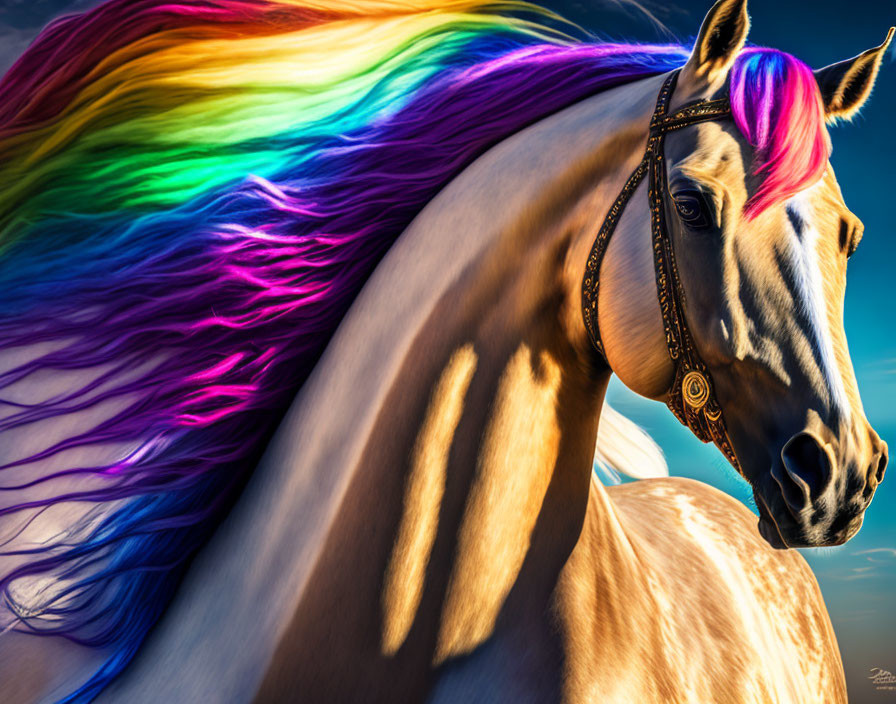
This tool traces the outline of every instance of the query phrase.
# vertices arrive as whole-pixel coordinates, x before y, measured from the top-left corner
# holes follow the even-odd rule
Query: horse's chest
[[[581,540],[564,571],[556,592],[556,611],[562,636],[565,702],[727,702],[769,702],[796,703],[845,701],[842,667],[826,611],[811,571],[796,553],[771,550],[756,534],[753,515],[730,499],[691,491],[689,485],[670,487],[676,480],[659,480],[654,488],[649,481],[612,504],[620,519],[630,526],[636,520],[639,529],[628,532],[630,540],[607,535],[608,522],[587,522]]]

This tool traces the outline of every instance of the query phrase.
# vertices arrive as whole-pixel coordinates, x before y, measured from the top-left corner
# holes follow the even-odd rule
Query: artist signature
[[[896,690],[896,675],[894,675],[889,671],[876,667],[870,670],[870,674],[868,677],[876,687],[879,690]]]

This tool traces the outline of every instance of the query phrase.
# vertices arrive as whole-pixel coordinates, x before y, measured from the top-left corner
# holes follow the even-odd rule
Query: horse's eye
[[[674,204],[680,218],[688,227],[697,230],[709,229],[712,225],[712,221],[704,194],[700,191],[695,189],[678,190],[673,197]]]

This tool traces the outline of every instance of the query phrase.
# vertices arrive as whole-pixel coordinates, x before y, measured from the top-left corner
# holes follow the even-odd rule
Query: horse
[[[840,545],[855,534],[885,469],[888,450],[864,417],[841,322],[847,259],[862,237],[862,223],[847,209],[832,171],[827,124],[854,116],[868,97],[889,42],[815,72],[784,52],[747,47],[747,0],[720,0],[709,10],[693,47],[584,44],[533,20],[501,18],[468,2],[380,0],[340,8],[324,3],[113,3],[51,25],[4,78],[0,141],[6,196],[0,203],[0,279],[10,286],[0,327],[4,490],[0,670],[4,701],[192,702],[385,701],[842,702],[847,692],[835,636],[813,573],[793,547]],[[752,486],[760,516],[704,483],[666,477],[605,488],[592,472],[595,440],[610,375],[648,399],[668,400],[676,374],[657,290],[648,184],[634,186],[599,265],[599,355],[585,325],[582,281],[597,229],[643,158],[658,95],[671,85],[669,111],[725,99],[731,114],[666,134],[663,157],[665,233],[675,250],[686,326],[711,380],[737,469]],[[353,72],[341,61],[292,62],[335,45],[364,67]],[[300,132],[286,133],[277,108],[302,106]],[[229,68],[240,61],[271,71],[251,80]],[[258,89],[262,107],[233,98]],[[111,151],[133,145],[126,167]]]

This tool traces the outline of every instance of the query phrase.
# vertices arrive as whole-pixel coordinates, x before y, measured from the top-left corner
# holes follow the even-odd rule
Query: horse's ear
[[[880,46],[870,49],[855,57],[823,68],[814,72],[821,92],[827,120],[849,119],[856,114],[868,98],[876,78],[881,62],[894,35],[896,28],[890,28],[886,38]]]
[[[691,55],[682,72],[682,80],[692,84],[711,83],[720,77],[725,76],[745,43],[749,28],[749,20],[746,0],[718,0],[708,13],[704,20]]]

